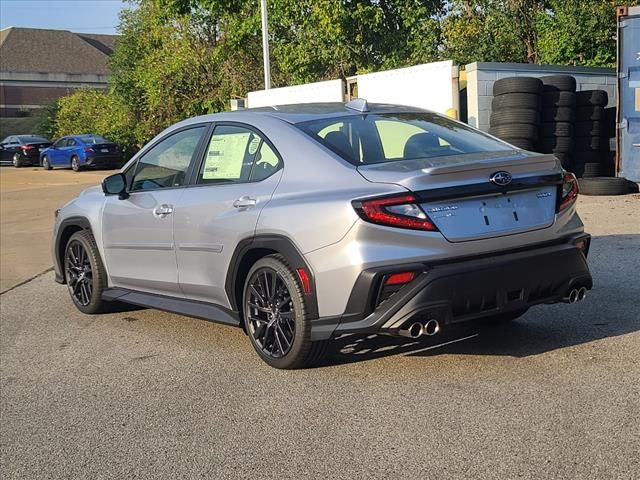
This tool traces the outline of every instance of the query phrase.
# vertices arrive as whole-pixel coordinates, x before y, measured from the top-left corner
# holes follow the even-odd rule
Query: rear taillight
[[[576,199],[578,195],[579,191],[578,183],[577,179],[574,174],[569,172],[565,172],[563,179],[563,183],[560,189],[559,201],[557,211],[561,211],[565,209],[573,203]]]
[[[437,229],[417,203],[417,198],[413,195],[408,194],[390,197],[370,199],[353,202],[354,209],[363,220],[376,224],[395,227],[428,231],[437,231]]]
[[[35,146],[31,145],[23,145],[19,147],[24,151],[30,150],[36,148]]]
[[[84,147],[84,151],[87,153],[94,153],[94,149],[91,147]]]
[[[399,285],[408,283],[414,279],[416,274],[415,272],[410,271],[408,272],[404,272],[392,274],[386,277],[384,281],[384,285]]]

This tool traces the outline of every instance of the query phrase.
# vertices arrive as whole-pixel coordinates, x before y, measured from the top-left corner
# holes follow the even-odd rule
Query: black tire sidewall
[[[94,314],[103,311],[105,303],[102,298],[102,294],[107,285],[106,274],[100,255],[92,235],[89,231],[84,230],[75,233],[70,237],[65,247],[62,262],[63,272],[70,296],[77,309],[86,314]],[[86,306],[79,303],[72,294],[67,273],[67,255],[69,247],[76,242],[80,243],[87,253],[91,264],[93,285],[92,286],[92,295],[90,303]]]
[[[266,268],[275,271],[283,280],[286,285],[292,300],[295,314],[295,331],[292,347],[286,355],[280,358],[274,358],[264,353],[253,337],[245,315],[245,326],[247,334],[252,345],[262,360],[273,367],[283,369],[299,368],[304,365],[311,345],[310,336],[310,323],[307,317],[302,291],[299,283],[293,271],[281,256],[268,256],[259,260],[252,266],[247,275],[243,289],[243,312],[247,312],[248,288],[256,272]]]

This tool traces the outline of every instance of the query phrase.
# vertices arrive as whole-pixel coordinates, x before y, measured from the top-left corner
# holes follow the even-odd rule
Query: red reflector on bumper
[[[396,285],[409,283],[411,281],[415,278],[415,272],[402,272],[400,273],[392,274],[385,279],[384,284],[387,285]]]
[[[306,294],[310,294],[311,293],[310,282],[308,275],[304,268],[299,268],[296,270],[297,272],[303,288],[303,292]]]

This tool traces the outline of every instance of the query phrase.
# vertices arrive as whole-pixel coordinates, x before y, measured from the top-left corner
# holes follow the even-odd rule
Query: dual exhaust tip
[[[587,297],[587,291],[586,287],[576,288],[572,289],[569,293],[563,300],[564,302],[572,304],[582,301]]]
[[[437,319],[428,319],[424,324],[419,322],[415,322],[409,325],[408,328],[399,330],[398,333],[401,336],[415,339],[423,335],[429,336],[433,336],[440,332],[440,325]]]

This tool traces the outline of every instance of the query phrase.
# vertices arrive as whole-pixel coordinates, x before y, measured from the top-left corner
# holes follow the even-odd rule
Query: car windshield
[[[423,158],[429,158],[483,152],[508,151],[514,149],[508,145],[465,125],[438,114],[427,112],[368,114],[319,119],[298,124],[298,128],[311,136],[351,163],[358,165]]]
[[[97,135],[81,135],[77,137],[83,142],[87,144],[88,144],[112,143],[110,141],[101,136]]]
[[[43,137],[32,135],[28,135],[30,136],[20,136],[18,137],[21,143],[49,143],[49,140]]]

